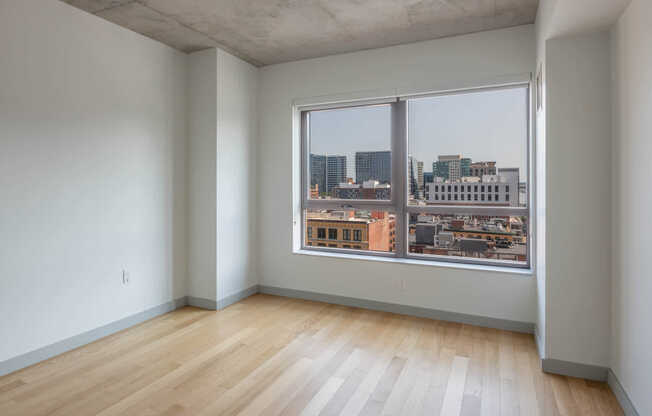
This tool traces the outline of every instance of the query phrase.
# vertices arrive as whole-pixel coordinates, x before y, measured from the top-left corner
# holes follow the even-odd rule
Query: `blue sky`
[[[499,167],[519,167],[522,179],[525,175],[527,148],[527,93],[525,88],[506,89],[414,99],[409,101],[408,114],[409,153],[418,160],[424,161],[424,171],[432,171],[432,162],[436,160],[438,155],[451,154],[461,154],[476,161],[496,161]],[[356,151],[390,150],[390,107],[386,105],[312,112],[311,117],[311,153],[346,155],[348,162],[348,176],[355,178],[353,158]]]

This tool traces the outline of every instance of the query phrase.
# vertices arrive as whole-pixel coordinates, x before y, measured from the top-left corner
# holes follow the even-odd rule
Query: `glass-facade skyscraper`
[[[319,193],[331,192],[332,188],[338,186],[341,182],[346,182],[347,176],[347,171],[346,156],[335,155],[333,156],[310,154],[310,165],[311,187],[318,185]]]
[[[355,157],[356,182],[360,184],[368,180],[376,180],[382,183],[391,183],[391,151],[374,151],[370,152],[356,152]]]

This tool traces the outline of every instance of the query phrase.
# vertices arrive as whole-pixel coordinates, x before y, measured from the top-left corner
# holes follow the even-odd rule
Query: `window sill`
[[[530,268],[526,269],[522,268],[504,267],[496,266],[459,263],[412,259],[366,255],[334,253],[301,249],[293,250],[293,254],[314,256],[321,257],[327,257],[352,260],[377,261],[398,264],[405,264],[443,268],[447,268],[468,270],[497,273],[513,274],[527,276],[533,276],[535,272]]]

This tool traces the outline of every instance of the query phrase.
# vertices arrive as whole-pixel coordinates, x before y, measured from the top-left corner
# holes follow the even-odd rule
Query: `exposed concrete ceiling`
[[[539,0],[63,0],[65,2],[185,52],[190,52],[211,47],[220,47],[257,66],[438,38],[442,37],[534,23]]]

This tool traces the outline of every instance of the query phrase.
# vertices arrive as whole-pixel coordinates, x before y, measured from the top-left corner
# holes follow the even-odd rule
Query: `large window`
[[[326,109],[312,108],[301,111],[302,161],[302,248],[323,251],[519,267],[530,267],[529,163],[531,159],[529,141],[529,89],[527,84],[522,84],[416,97],[402,97],[379,104],[359,104]],[[325,237],[328,228],[328,239],[339,241],[324,248],[316,241]],[[317,239],[313,240],[313,228],[317,228]]]

